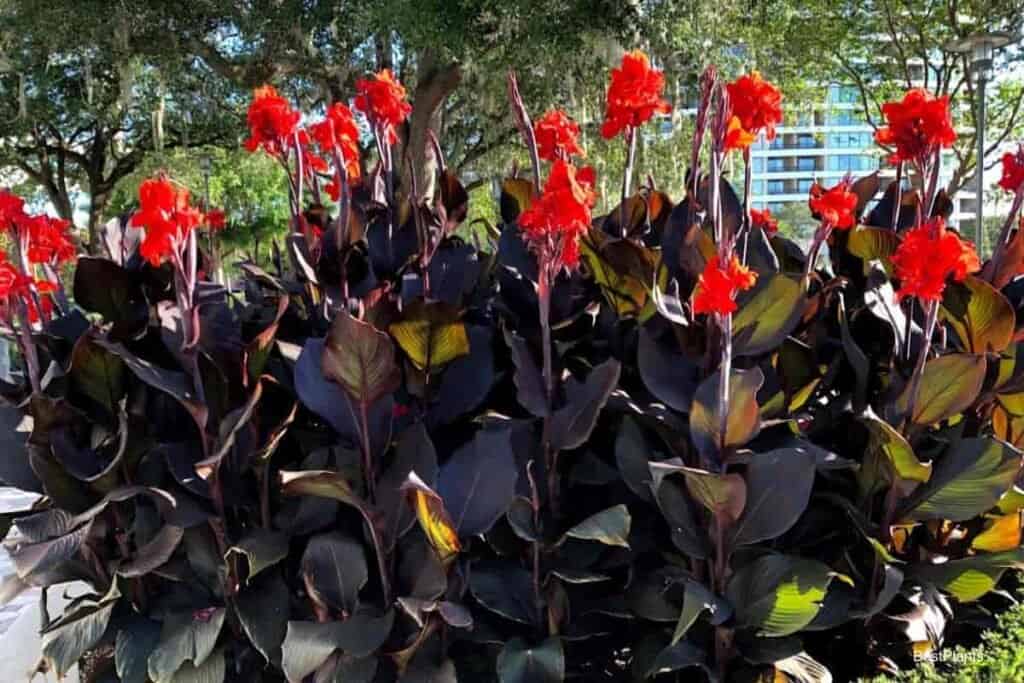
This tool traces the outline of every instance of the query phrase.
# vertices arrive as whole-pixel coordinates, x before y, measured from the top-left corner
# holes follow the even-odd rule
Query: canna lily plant
[[[1024,364],[1021,360],[1024,252],[1018,217],[1024,186],[1020,154],[1006,155],[1001,186],[1016,197],[993,257],[985,263],[948,222],[949,203],[937,186],[938,156],[955,135],[947,101],[918,90],[887,106],[879,140],[893,156],[898,181],[883,188],[879,174],[812,188],[807,205],[820,224],[806,251],[780,233],[772,212],[752,205],[750,147],[782,122],[782,94],[756,71],[727,82],[713,66],[703,73],[684,187],[632,186],[632,151],[618,207],[595,216],[597,182],[580,139],[588,125],[633,147],[641,127],[670,110],[662,75],[642,52],[631,52],[610,77],[605,119],[579,122],[558,108],[532,119],[510,74],[510,107],[531,162],[528,176],[514,172],[501,183],[500,224],[466,239],[467,191],[445,161],[443,138],[429,140],[438,175],[429,192],[403,185],[394,153],[410,108],[403,85],[388,71],[358,82],[352,103],[335,102],[310,119],[269,85],[254,92],[246,148],[273,157],[286,171],[292,223],[269,268],[242,261],[240,288],[212,282],[213,236],[231,217],[192,205],[187,189],[162,174],[141,184],[137,212],[107,228],[108,257],[77,257],[66,223],[27,213],[20,198],[0,193],[7,254],[0,260],[0,330],[14,341],[21,369],[0,386],[6,430],[0,480],[40,496],[34,507],[2,515],[14,572],[1,583],[3,601],[30,589],[77,590],[60,615],[43,608],[41,669],[63,676],[76,665],[88,681],[472,682],[841,680],[913,666],[914,657],[944,646],[1006,607],[1010,573],[1023,565],[1020,479],[1024,434]],[[723,172],[732,153],[742,155],[746,177],[735,185]],[[375,142],[363,152],[359,116]],[[75,259],[73,285],[65,296],[63,281]]]

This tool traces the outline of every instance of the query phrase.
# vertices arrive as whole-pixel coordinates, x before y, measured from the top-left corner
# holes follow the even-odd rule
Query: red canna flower
[[[351,110],[345,105],[341,103],[333,103],[328,107],[324,120],[310,127],[310,133],[324,155],[331,157],[337,147],[348,177],[350,181],[359,177],[361,171],[360,167],[359,132]]]
[[[921,164],[938,149],[951,147],[958,137],[953,127],[948,96],[936,97],[926,90],[917,88],[907,91],[902,101],[885,103],[881,109],[887,125],[876,130],[875,139],[879,144],[894,147],[895,151],[890,155],[890,161],[894,164],[905,161]]]
[[[555,260],[557,265],[572,269],[579,263],[579,238],[589,230],[591,223],[591,210],[597,199],[593,189],[595,178],[593,169],[589,167],[578,169],[560,158],[554,162],[541,196],[533,200],[528,208],[520,214],[518,222],[530,247],[538,253]]]
[[[131,217],[130,225],[145,229],[145,236],[140,246],[140,254],[155,266],[159,266],[164,259],[172,255],[174,251],[184,240],[188,233],[203,221],[202,213],[189,205],[189,196],[187,191],[174,185],[165,178],[148,179],[140,185],[139,192],[140,209]]]
[[[4,189],[0,194],[0,227],[5,227],[9,228],[15,225],[25,216],[24,205],[24,200],[20,197]]]
[[[1009,192],[1015,193],[1024,191],[1024,145],[1020,145],[1016,153],[1010,152],[1005,153],[1002,159],[1002,176],[999,182],[999,186]]]
[[[770,210],[766,209],[762,211],[754,208],[750,208],[751,226],[755,228],[760,228],[765,232],[768,237],[774,236],[778,231],[778,221],[772,215]]]
[[[620,67],[612,71],[607,97],[605,119],[600,132],[605,139],[611,139],[629,127],[636,128],[651,119],[655,113],[667,114],[671,112],[671,105],[662,98],[665,82],[663,73],[652,68],[648,57],[641,49],[624,54]]]
[[[395,79],[389,69],[384,69],[376,74],[372,79],[361,79],[356,82],[357,95],[354,101],[355,107],[365,115],[375,127],[380,127],[385,131],[389,145],[398,142],[395,130],[408,116],[411,111],[411,106],[406,99],[406,91],[403,85]]]
[[[203,217],[203,221],[208,228],[213,231],[220,231],[226,227],[226,216],[224,210],[214,209],[205,213]]]
[[[969,274],[980,270],[980,261],[972,243],[962,239],[954,232],[947,230],[943,218],[937,217],[906,232],[891,260],[895,268],[895,277],[902,283],[896,294],[898,300],[911,295],[922,301],[941,301],[947,279],[951,277],[961,283]]]
[[[763,79],[759,72],[755,70],[726,85],[732,114],[737,117],[742,128],[756,137],[762,130],[768,140],[773,140],[776,134],[775,127],[782,122],[783,116],[781,104],[782,96],[778,88]]]
[[[812,186],[810,192],[809,206],[812,213],[824,223],[835,229],[844,230],[852,228],[857,220],[855,214],[858,201],[857,195],[850,191],[850,179],[845,179],[827,191],[816,181]]]
[[[756,273],[742,265],[734,254],[726,268],[721,266],[719,256],[715,255],[707,263],[703,272],[699,278],[693,301],[693,314],[712,313],[723,315],[729,314],[738,309],[735,300],[739,293],[753,287],[757,279]]]
[[[291,138],[297,130],[302,115],[292,108],[288,101],[284,98],[271,85],[265,85],[254,90],[254,98],[248,110],[247,119],[251,135],[244,144],[247,150],[252,152],[261,147],[269,154],[279,156],[286,154],[292,143]]]
[[[745,129],[741,124],[739,117],[733,115],[729,121],[724,144],[724,151],[747,149],[756,139],[756,135]]]
[[[17,268],[7,259],[5,252],[0,251],[0,300],[6,300],[11,294],[16,293],[19,283],[21,279],[21,275]]]
[[[22,218],[19,228],[24,234],[27,244],[27,255],[30,262],[36,264],[56,264],[68,262],[75,257],[75,248],[69,232],[70,221],[43,215]]]
[[[580,127],[577,123],[561,110],[554,109],[547,112],[537,120],[534,126],[534,132],[540,158],[550,161],[558,159],[570,161],[572,156],[586,157],[585,153],[579,144]]]

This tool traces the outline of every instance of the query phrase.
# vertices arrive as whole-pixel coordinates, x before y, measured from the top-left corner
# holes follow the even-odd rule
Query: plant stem
[[[550,298],[552,285],[548,258],[541,258],[538,282],[538,303],[542,340],[543,378],[548,409],[544,419],[542,440],[547,470],[548,500],[553,517],[558,518],[560,513],[559,504],[559,481],[557,468],[558,452],[552,450],[550,440],[551,421],[554,399],[554,385],[550,317]]]
[[[750,148],[748,147],[743,149],[744,171],[744,183],[743,220],[743,244],[741,258],[743,264],[746,266],[749,241],[749,237],[752,227],[751,213],[752,175],[752,170]]]
[[[828,223],[822,223],[817,230],[808,254],[803,277],[803,285],[805,290],[809,289],[811,276],[820,251],[821,245],[826,242],[832,231],[832,226]]]
[[[926,318],[923,342],[912,376],[908,392],[907,406],[904,420],[912,419],[921,379],[930,350],[932,338],[937,319],[939,301],[929,301],[925,306]]]
[[[620,214],[620,225],[621,237],[626,238],[628,235],[628,227],[626,223],[628,214],[627,207],[627,200],[630,194],[631,181],[635,161],[637,130],[634,126],[627,126],[625,130],[625,134],[627,146],[627,154],[621,193]]]
[[[527,463],[526,470],[531,493],[531,505],[533,513],[534,535],[532,546],[532,581],[537,622],[539,625],[543,620],[543,603],[541,591],[540,566],[540,500],[535,479],[533,475],[533,459]]]
[[[894,189],[893,206],[891,214],[890,227],[895,232],[898,228],[902,197],[902,180],[904,169],[904,161],[897,162]]]
[[[371,503],[375,502],[375,479],[368,421],[368,406],[366,401],[360,401],[360,428],[362,440],[363,452],[363,467],[368,497]]]
[[[508,95],[517,126],[529,153],[533,175],[534,189],[535,193],[539,195],[541,191],[540,170],[540,159],[532,123],[521,97],[518,87],[517,79],[514,71],[509,71],[508,78]]]
[[[732,314],[719,315],[719,321],[721,332],[721,360],[719,370],[720,376],[718,390],[718,407],[720,440],[719,447],[720,455],[724,458],[727,441],[730,384],[732,360]]]

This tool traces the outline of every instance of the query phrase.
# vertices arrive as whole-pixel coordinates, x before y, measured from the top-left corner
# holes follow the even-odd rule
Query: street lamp
[[[947,49],[952,52],[970,55],[970,71],[976,75],[977,104],[976,133],[977,152],[976,185],[976,245],[980,252],[982,248],[984,231],[983,220],[985,134],[987,105],[986,98],[986,84],[992,77],[993,58],[995,50],[1017,41],[1020,37],[1011,33],[1002,31],[974,33],[962,39],[955,40],[947,45]]]

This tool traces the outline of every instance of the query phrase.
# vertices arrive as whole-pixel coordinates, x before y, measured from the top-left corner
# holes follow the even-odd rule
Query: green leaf
[[[917,425],[930,425],[958,414],[970,407],[978,396],[986,373],[986,361],[983,355],[949,354],[928,361],[923,370],[911,420]],[[900,412],[906,413],[910,384],[909,381],[899,400]]]
[[[774,350],[798,325],[806,305],[806,299],[801,284],[796,280],[780,273],[760,275],[754,287],[740,295],[737,300],[738,309],[733,315],[733,353],[738,356],[758,355]]]
[[[286,534],[265,529],[253,529],[237,543],[228,549],[225,555],[225,561],[237,560],[244,558],[247,564],[246,583],[250,582],[254,577],[267,568],[276,564],[288,556],[289,540]]]
[[[937,564],[920,564],[912,566],[910,574],[919,580],[929,582],[963,602],[974,602],[992,590],[1007,569],[1024,569],[1024,549],[1018,548],[1013,550],[999,553],[978,555],[968,558],[952,560]]]
[[[886,422],[870,414],[860,420],[869,430],[869,453],[879,456],[886,465],[885,471],[889,482],[895,484],[899,480],[924,483],[928,481],[932,473],[932,464],[920,463],[909,444],[902,435]]]
[[[561,640],[552,636],[536,647],[528,647],[522,639],[514,638],[505,644],[497,659],[497,672],[501,683],[561,683],[565,676],[565,660]]]
[[[724,439],[719,411],[718,397],[720,374],[716,372],[702,382],[696,393],[690,413],[691,436],[697,449],[705,456],[717,455],[721,446],[732,448],[744,445],[760,432],[760,410],[755,396],[765,380],[760,369],[755,367],[749,370],[734,369],[730,374],[728,400],[728,417]]]
[[[352,399],[369,405],[378,398],[395,390],[400,382],[400,371],[395,361],[393,344],[388,336],[368,323],[357,319],[343,311],[336,316],[326,337],[321,363],[324,376],[340,385]]]
[[[650,470],[652,478],[658,488],[666,475],[677,474],[683,475],[687,489],[691,496],[708,510],[730,525],[738,519],[746,506],[747,496],[746,484],[739,474],[722,474],[709,472],[701,469],[683,466],[680,460],[676,458],[668,461],[650,463]]]
[[[583,383],[571,377],[566,386],[566,404],[554,412],[551,421],[550,443],[553,450],[566,450],[580,447],[588,439],[609,396],[618,384],[621,368],[620,363],[614,359],[610,359],[594,367]]]
[[[869,273],[871,261],[880,261],[887,274],[891,276],[893,269],[891,257],[895,252],[900,242],[900,238],[896,232],[887,228],[882,228],[863,226],[859,226],[849,233],[847,248],[850,253],[858,257],[863,261],[865,274]]]
[[[814,455],[805,449],[795,448],[784,448],[753,455],[746,472],[747,502],[744,512],[733,528],[732,541],[735,545],[747,545],[778,537],[792,527],[808,505],[815,477],[816,467]]]
[[[836,577],[844,578],[819,561],[802,557],[772,554],[759,557],[741,568],[731,577],[725,593],[736,611],[737,627],[756,629],[758,635],[768,637],[782,637],[798,632],[810,623],[818,613],[830,583]]]
[[[968,352],[978,354],[1004,351],[1013,340],[1016,322],[1014,309],[1006,297],[987,282],[975,276],[968,276],[963,283],[952,283],[946,287],[940,310],[941,318],[951,326]]]
[[[320,666],[338,649],[357,658],[370,656],[385,642],[390,634],[394,620],[394,611],[390,610],[381,616],[367,613],[356,614],[344,621],[318,623],[301,621],[288,621],[287,632],[282,647],[282,668],[288,681],[292,683],[299,683]]]
[[[629,547],[628,538],[630,530],[631,516],[625,505],[617,505],[592,515],[566,532],[565,536],[583,540],[595,541],[608,545]]]
[[[903,519],[918,521],[933,519],[960,521],[968,520],[994,507],[1002,496],[1011,488],[1020,469],[1021,455],[1019,451],[992,437],[965,439],[954,444],[935,462],[932,475],[928,483],[917,490],[906,502],[899,517]]]
[[[302,577],[310,598],[321,609],[347,614],[354,613],[359,603],[359,593],[368,581],[368,571],[364,549],[361,544],[339,532],[335,531],[317,535],[311,538],[302,557]]]
[[[417,368],[421,370],[437,369],[455,359],[470,354],[470,344],[465,324],[460,319],[460,311],[455,307],[443,301],[426,302],[420,298],[405,308],[401,320],[390,325],[389,330],[399,345]]]
[[[41,635],[42,656],[51,663],[58,678],[62,678],[78,661],[86,652],[95,646],[106,631],[113,610],[121,596],[115,580],[106,595],[99,597],[87,598],[77,602],[61,618],[50,624],[44,629]]]
[[[191,662],[193,666],[201,666],[212,653],[224,622],[225,614],[224,608],[211,608],[170,615],[164,621],[159,643],[150,656],[148,662],[149,675],[154,683],[167,683],[174,680],[174,676],[186,662]]]

